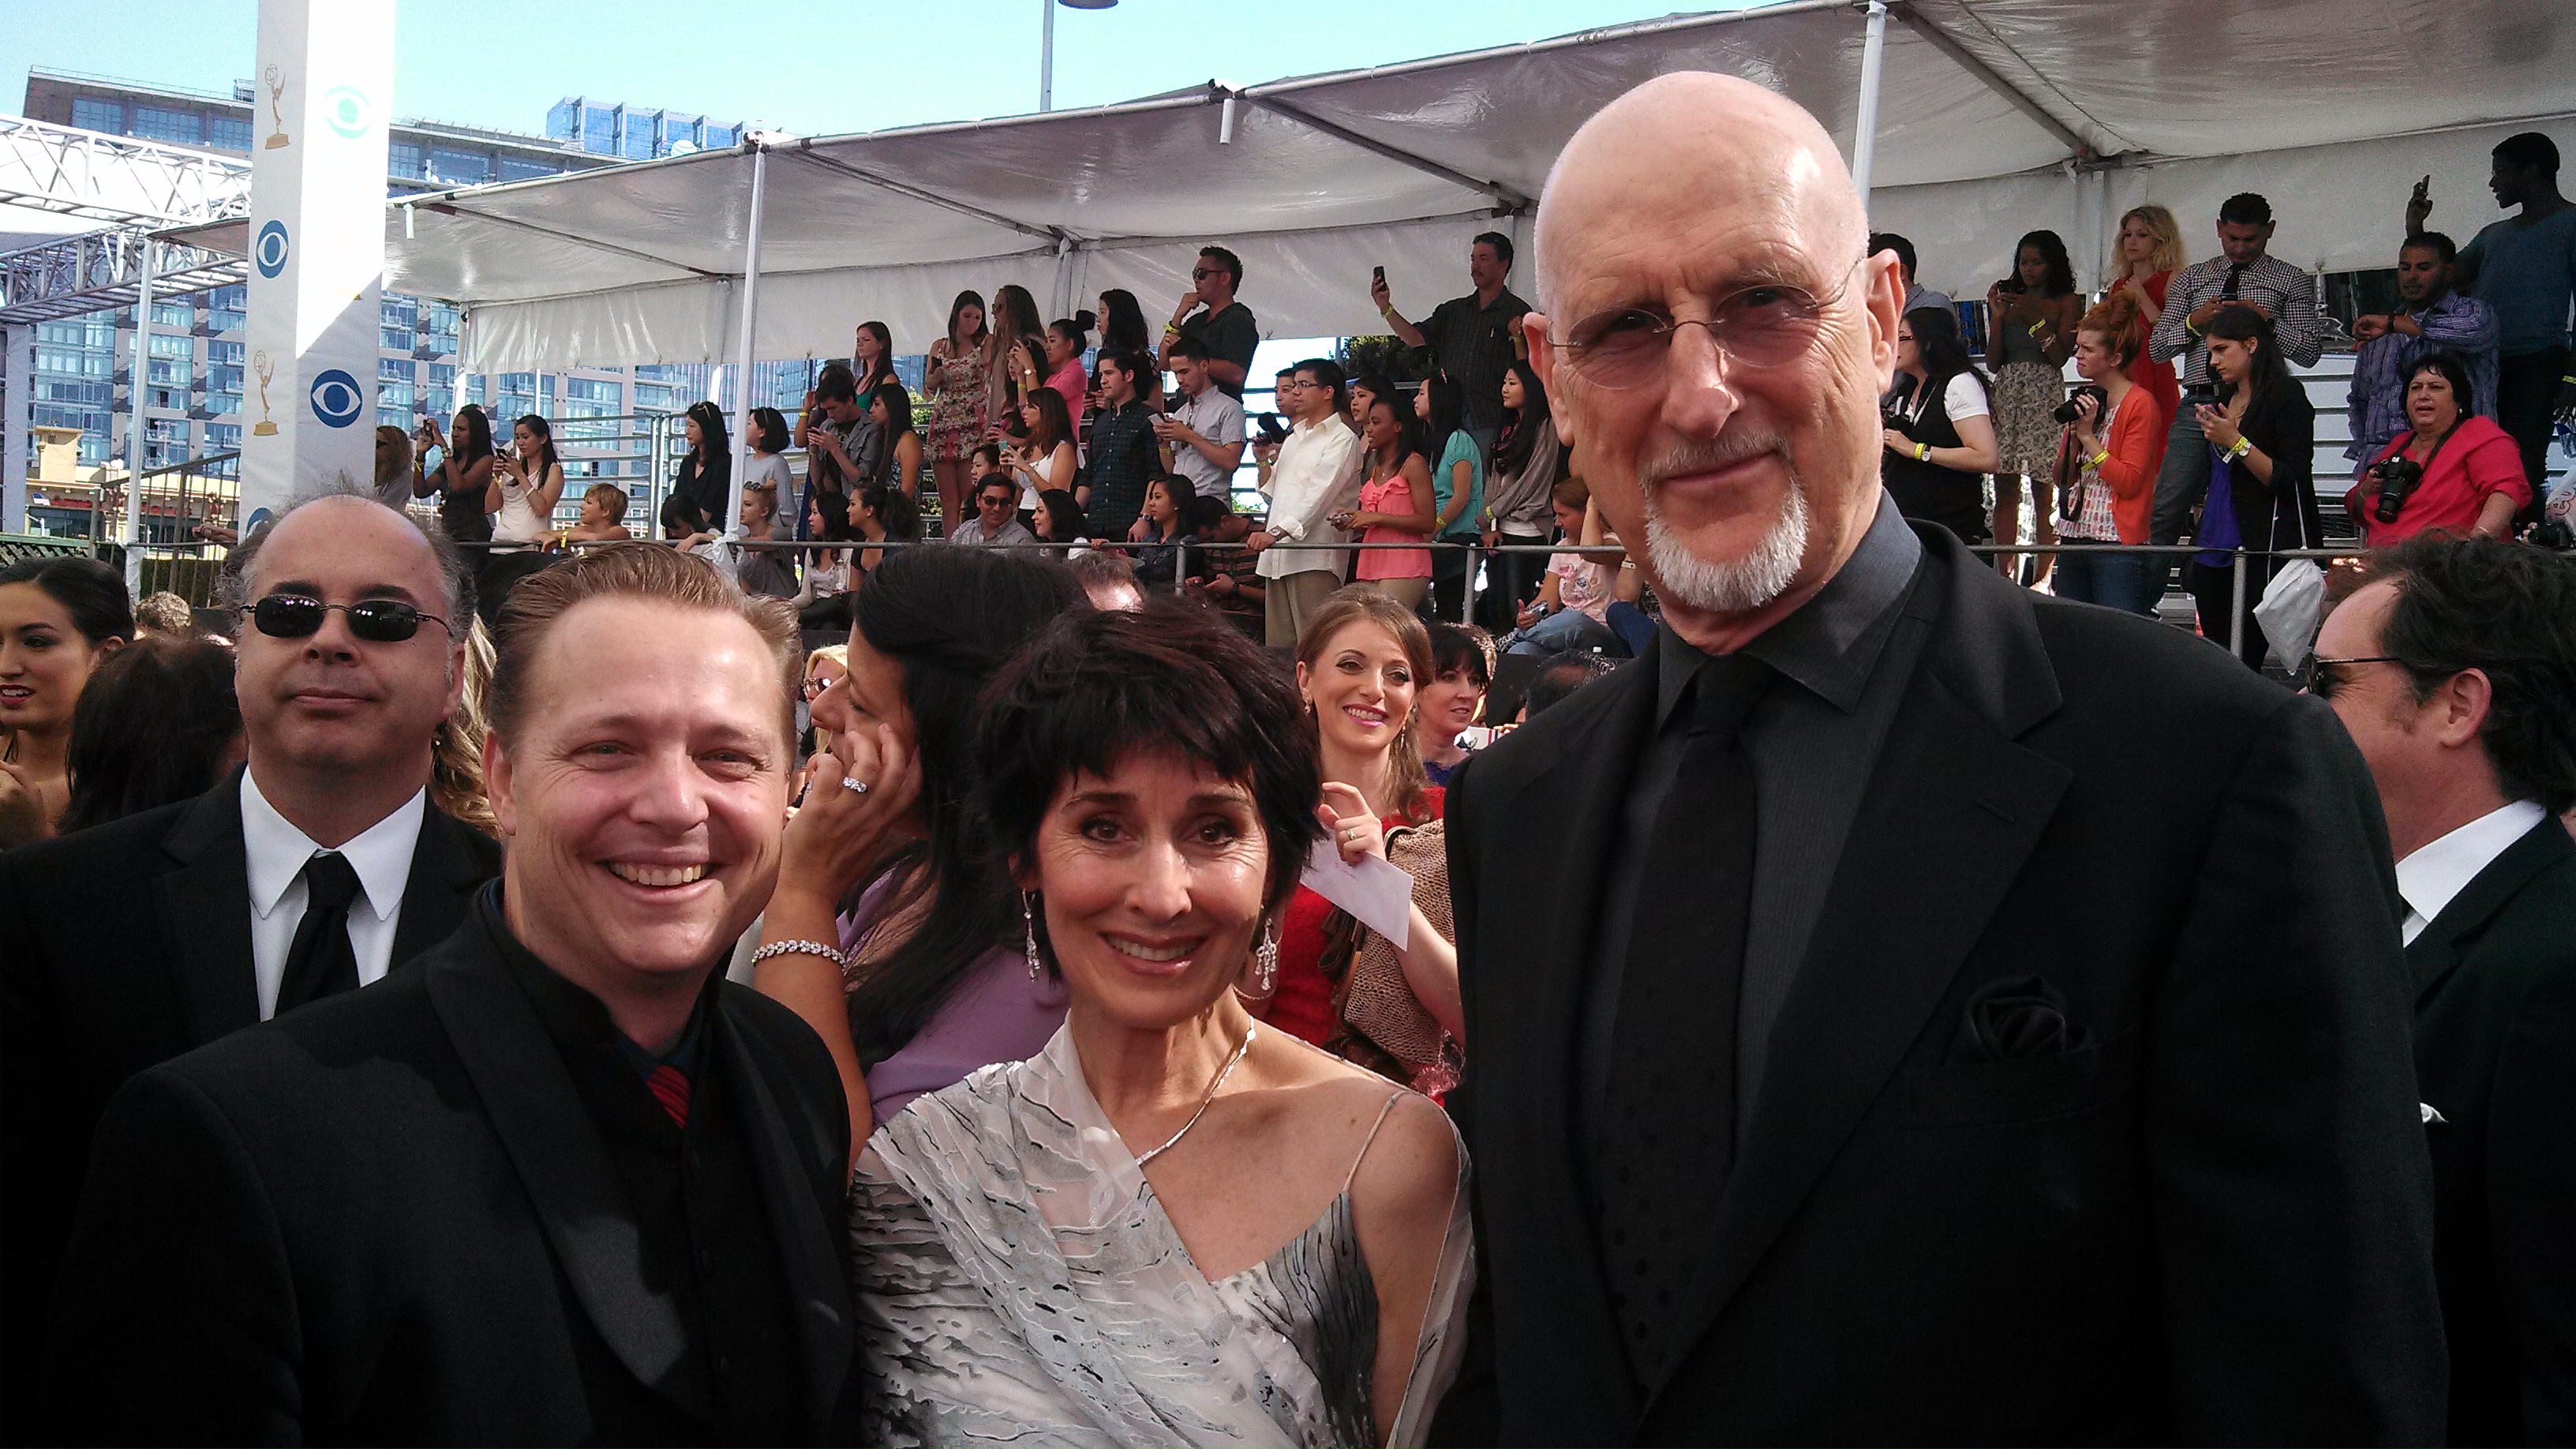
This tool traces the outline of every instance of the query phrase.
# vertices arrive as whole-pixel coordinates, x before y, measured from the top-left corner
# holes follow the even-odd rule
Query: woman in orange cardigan
[[[2065,543],[2147,543],[2156,483],[2171,421],[2152,392],[2134,383],[2130,371],[2144,360],[2147,329],[2135,293],[2123,289],[2090,309],[2078,324],[2074,364],[2092,385],[2074,398],[2076,421],[2066,426],[2061,443],[2060,478],[2073,477],[2063,491],[2058,536]],[[2057,597],[2101,604],[2153,617],[2166,570],[2159,555],[2062,554],[2053,577]]]

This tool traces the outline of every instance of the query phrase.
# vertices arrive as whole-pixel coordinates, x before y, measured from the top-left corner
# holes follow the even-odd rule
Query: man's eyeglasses
[[[1214,276],[1223,274],[1220,269],[1194,268],[1191,274],[1193,280],[1204,280]]]
[[[1569,367],[1591,385],[1616,392],[1654,384],[1664,376],[1673,336],[1684,326],[1705,326],[1718,350],[1734,365],[1758,369],[1783,367],[1808,355],[1820,335],[1823,313],[1838,300],[1861,263],[1857,260],[1831,294],[1822,299],[1790,283],[1768,283],[1745,288],[1717,300],[1706,319],[1675,320],[1643,307],[1614,308],[1577,319],[1553,345],[1559,348]]]
[[[453,630],[446,619],[426,613],[403,601],[382,599],[363,600],[350,604],[331,604],[303,595],[275,594],[259,599],[249,611],[256,628],[264,635],[284,639],[306,638],[318,632],[328,612],[339,611],[347,615],[350,634],[363,641],[389,643],[413,639],[423,621],[434,623],[453,635]]]
[[[2382,662],[2402,663],[2395,656],[2362,656],[2339,658],[2328,658],[2311,655],[2301,667],[2296,678],[2298,689],[2322,699],[2330,699],[2346,680],[2336,672],[2334,667]]]

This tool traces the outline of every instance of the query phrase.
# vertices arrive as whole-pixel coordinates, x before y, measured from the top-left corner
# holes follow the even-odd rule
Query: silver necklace
[[[1232,1071],[1246,1055],[1257,1031],[1257,1023],[1248,1025],[1244,1038],[1215,1077],[1197,1109],[1183,1126],[1162,1144],[1137,1157],[1136,1162],[1140,1169],[1179,1142],[1202,1118]]]

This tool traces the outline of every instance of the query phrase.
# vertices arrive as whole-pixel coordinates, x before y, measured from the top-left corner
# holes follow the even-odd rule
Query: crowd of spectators
[[[1553,319],[1514,294],[1512,241],[1476,237],[1469,291],[1409,321],[1380,272],[1369,293],[1425,381],[1351,375],[1330,357],[1281,372],[1284,428],[1256,439],[1241,401],[1259,332],[1240,259],[1211,246],[1158,340],[1135,296],[1043,326],[1018,286],[960,294],[915,399],[864,322],[792,420],[749,413],[741,478],[724,414],[692,405],[685,452],[648,542],[614,484],[581,494],[577,524],[546,420],[383,429],[365,487],[299,499],[240,543],[211,629],[103,563],[39,558],[0,570],[0,972],[6,972],[6,1342],[12,1432],[188,1440],[267,1437],[1419,1442],[1583,1438],[1657,1373],[1689,1379],[1660,1423],[1679,1437],[2438,1437],[2549,1442],[2576,1430],[2576,1282],[2563,1247],[2576,1119],[2576,567],[2536,526],[2549,424],[2575,410],[2576,216],[2544,137],[2498,147],[2498,202],[2523,209],[2462,248],[2407,208],[2395,308],[2354,327],[2344,510],[2369,552],[2287,626],[2264,600],[2296,552],[2326,543],[2304,385],[2329,336],[2312,279],[2270,255],[2270,204],[2230,197],[2215,219],[2220,256],[2186,265],[2175,219],[2141,206],[2120,227],[2120,267],[2097,297],[2034,231],[1985,298],[1983,366],[1951,298],[1922,288],[1907,238],[1863,236],[1858,203],[1804,116],[1709,78],[1666,77],[1612,108],[1570,146],[1543,274],[1614,277],[1638,297],[1612,313]],[[1937,1353],[1952,1374],[2006,1343],[2095,1387],[2012,1413],[1914,1378],[1926,1418],[1868,1418],[1872,1391],[1737,1408],[1770,1374],[1835,1375],[1685,1319],[1670,1289],[1724,1261],[1675,1242],[1708,1217],[1809,1214],[1774,1268],[1791,1293],[1858,1339]],[[2254,1346],[2278,1389],[2176,1351],[2170,1386],[2094,1310],[2043,1347],[1879,1227],[1920,1193],[1970,1270],[2100,1268],[2113,1313]],[[1806,1184],[1842,1146],[1764,1115],[1781,1065],[1846,1012],[1832,1071],[1878,1054],[1808,1109],[1842,1115],[1863,1179]],[[1712,304],[1633,273],[1595,224],[1628,197],[1638,220],[1717,251]],[[1855,863],[1884,867],[1936,822],[1946,859],[1922,866],[1958,896],[1844,920]],[[1752,424],[1639,420],[1711,348]],[[1780,516],[1750,529],[1694,492],[1715,471],[1777,467]],[[1769,188],[1825,188],[1801,206],[1746,207],[1779,275],[1746,272],[1708,217]],[[1744,107],[1745,155],[1689,159],[1710,143],[1658,105]],[[1887,1270],[1887,1302],[1817,1307],[1808,1290],[1854,1261]],[[1631,1374],[1550,1400],[1533,1345]],[[1702,167],[1711,193],[1638,189],[1648,142]],[[1864,974],[1893,930],[1935,958],[1901,993]],[[2199,631],[2244,669],[2154,619],[2178,555]],[[1583,1259],[1569,1327],[1534,1270]],[[1740,1300],[1768,1333],[1799,1313],[1756,1281]],[[1993,1186],[2034,1163],[2083,1201]],[[151,1395],[110,1392],[139,1356],[170,1381]]]

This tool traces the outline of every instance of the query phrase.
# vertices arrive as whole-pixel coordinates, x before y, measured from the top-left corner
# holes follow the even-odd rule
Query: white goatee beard
[[[1695,554],[1664,518],[1654,484],[1642,489],[1648,560],[1666,597],[1693,609],[1716,614],[1747,614],[1776,600],[1790,588],[1806,552],[1810,517],[1803,482],[1792,469],[1786,499],[1776,520],[1749,555],[1730,561],[1712,561]],[[1769,449],[1758,447],[1726,449],[1732,456],[1705,460],[1666,460],[1663,476],[1673,476]]]

